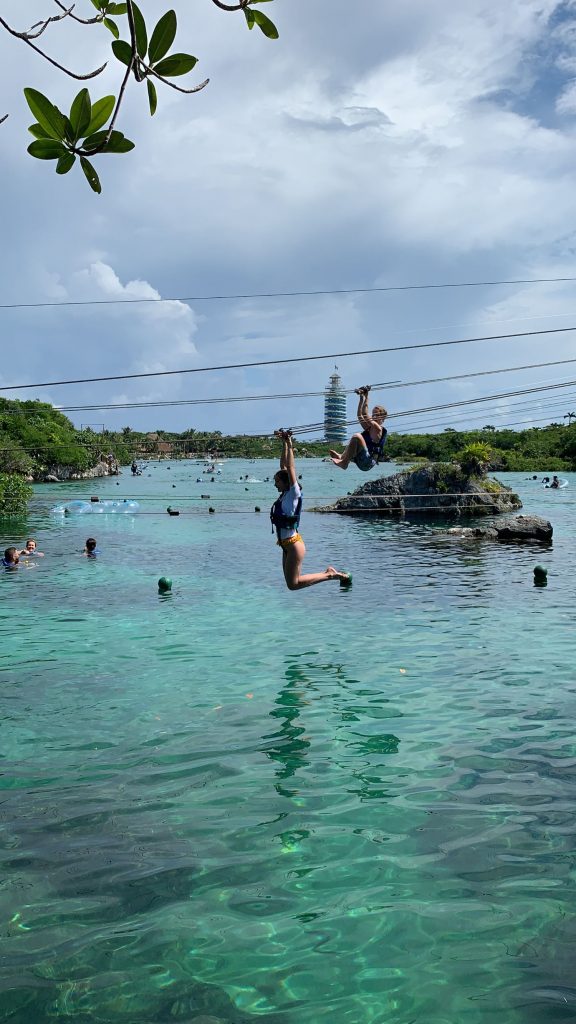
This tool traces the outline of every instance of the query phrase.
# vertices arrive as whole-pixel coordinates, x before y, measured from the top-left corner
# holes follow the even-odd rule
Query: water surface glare
[[[3,701],[0,790],[2,826],[0,1020],[18,1024],[251,1024],[547,1024],[576,1021],[575,783],[576,778],[574,625],[576,473],[562,492],[545,491],[521,474],[500,475],[520,492],[526,509],[549,517],[555,528],[554,545],[546,550],[456,540],[423,523],[303,515],[308,572],[333,564],[355,574],[350,592],[331,582],[297,594],[286,591],[268,519],[275,463],[229,461],[213,482],[187,462],[152,464],[141,478],[37,487],[31,515],[18,534],[2,534],[0,547],[34,536],[47,557],[0,578],[0,665]],[[146,515],[53,518],[47,510],[62,500],[91,495],[138,498]],[[307,505],[352,489],[367,478],[311,459],[300,464]],[[103,552],[94,562],[78,555],[91,533]],[[549,569],[548,587],[534,587],[532,569],[539,562]],[[157,579],[172,576],[173,594],[159,597]],[[166,516],[167,504],[195,515]]]

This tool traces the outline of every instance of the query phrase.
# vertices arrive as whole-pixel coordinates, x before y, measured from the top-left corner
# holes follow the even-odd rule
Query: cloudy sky
[[[0,375],[2,388],[73,378],[202,367],[576,325],[576,282],[223,301],[180,301],[191,296],[365,288],[433,283],[576,277],[576,2],[549,0],[359,0],[342,6],[330,0],[275,0],[261,9],[274,18],[281,35],[275,42],[247,29],[242,13],[222,13],[208,0],[192,4],[178,4],[178,48],[200,58],[190,84],[210,76],[210,85],[198,95],[184,96],[161,86],[157,115],[148,115],[145,86],[132,85],[118,126],[138,144],[131,154],[98,158],[103,195],[92,194],[78,167],[65,177],[55,176],[54,165],[27,156],[29,114],[21,88],[33,85],[66,110],[79,87],[3,32],[1,36],[2,113],[11,115],[1,127],[3,240],[0,304],[151,298],[172,299],[166,302],[0,309],[4,359]],[[201,399],[322,391],[335,362],[331,359],[300,364],[5,392],[10,397],[37,397],[65,405]],[[573,333],[336,359],[347,388],[366,382],[418,380],[576,357]],[[269,432],[280,424],[298,425],[322,419],[320,398],[72,413],[75,423],[103,423],[111,427],[220,429],[225,432]],[[576,379],[576,363],[457,381],[388,389],[378,394],[392,413]],[[574,388],[391,421],[399,429],[561,420],[576,404]],[[78,71],[91,69],[110,57],[110,37],[104,28],[56,25],[42,36],[43,47]],[[49,0],[29,2],[23,24],[20,0],[5,0],[1,13],[19,30],[50,10]],[[90,84],[92,99],[117,90],[121,67],[112,59],[106,73]],[[152,25],[168,6],[155,0],[142,0],[141,7]],[[78,0],[77,12],[94,12],[87,0]]]

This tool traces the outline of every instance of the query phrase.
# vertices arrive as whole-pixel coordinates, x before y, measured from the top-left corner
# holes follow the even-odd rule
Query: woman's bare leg
[[[330,565],[324,572],[304,575],[300,575],[300,571],[306,551],[305,545],[301,540],[289,546],[288,550],[283,551],[283,570],[288,590],[297,590],[333,579],[348,579],[348,574],[340,572]]]
[[[343,454],[339,456],[336,452],[330,452],[332,463],[345,471],[348,467],[349,463],[355,459],[362,447],[366,448],[365,442],[360,433],[356,433],[350,440]]]

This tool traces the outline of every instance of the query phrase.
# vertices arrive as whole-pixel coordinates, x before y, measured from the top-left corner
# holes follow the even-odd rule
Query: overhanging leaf
[[[75,140],[84,135],[90,123],[91,117],[91,103],[88,89],[83,88],[77,95],[72,104],[70,112],[70,121],[72,128],[74,139]]]
[[[58,110],[43,94],[32,88],[26,88],[24,91],[25,97],[29,106],[37,121],[45,130],[50,137],[56,139],[64,139],[66,132],[66,124],[62,114]]]
[[[134,2],[132,5],[134,17],[134,21],[136,42],[136,46],[138,54],[142,59],[145,57],[147,49],[147,31],[144,18],[140,10]]]
[[[70,152],[67,152],[59,158],[56,168],[56,173],[62,175],[67,174],[76,161],[76,157],[74,153]]]
[[[65,155],[67,151],[61,142],[51,139],[42,139],[32,142],[28,147],[28,153],[38,159],[46,160],[57,159]]]
[[[40,124],[36,123],[29,126],[28,130],[36,139],[40,139],[51,138],[46,132],[44,128]]]
[[[83,149],[89,152],[93,152],[97,150],[103,153],[117,153],[128,152],[134,148],[134,144],[129,140],[119,131],[113,131],[105,147],[101,150],[98,149],[107,140],[108,132],[104,130],[93,134],[85,139],[83,143]]]
[[[119,30],[117,24],[109,18],[104,18],[102,24],[109,30],[113,36],[117,39],[119,38]]]
[[[127,66],[129,65],[132,58],[132,47],[127,41],[121,40],[116,40],[111,44],[114,54],[118,60]]]
[[[177,18],[174,10],[169,10],[159,20],[153,32],[150,42],[148,50],[149,63],[153,65],[165,56],[173,43],[177,29]]]
[[[244,13],[248,27],[251,31],[255,23],[254,12],[248,8],[244,8]]]
[[[101,185],[97,174],[93,166],[85,157],[81,157],[81,166],[88,182],[93,191],[99,194],[101,193]]]
[[[273,22],[264,14],[260,11],[252,11],[254,20],[266,37],[272,39],[279,39],[279,34],[277,29]]]
[[[193,69],[197,62],[197,58],[187,54],[177,53],[167,57],[155,65],[154,69],[157,74],[166,77],[174,77],[186,74]]]
[[[115,96],[111,95],[103,98],[95,102],[92,106],[91,120],[86,130],[86,135],[91,135],[101,129],[108,120],[113,111],[116,100]]]
[[[148,78],[147,81],[147,85],[149,104],[151,117],[155,114],[157,107],[157,91],[153,82]]]
[[[113,15],[125,15],[127,12],[127,3],[109,3],[107,6],[107,13]]]

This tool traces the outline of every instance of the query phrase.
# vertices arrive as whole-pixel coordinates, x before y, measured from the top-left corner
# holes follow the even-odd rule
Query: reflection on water
[[[384,1024],[455,1024],[541,1024],[575,1020],[574,780],[576,776],[573,578],[576,570],[573,509],[568,488],[553,506],[555,541],[549,552],[459,541],[422,524],[305,515],[302,528],[314,564],[342,563],[355,573],[351,591],[322,586],[294,596],[284,588],[276,549],[261,518],[213,516],[99,518],[97,538],[104,555],[95,566],[74,555],[85,541],[85,524],[54,522],[40,512],[21,534],[37,534],[47,558],[34,571],[2,577],[0,668],[3,700],[0,790],[4,841],[1,896],[4,936],[0,966],[0,1019],[25,1024],[69,1019],[77,1024],[281,1024]],[[235,482],[249,466],[227,463],[210,499],[237,508],[244,494]],[[307,501],[337,494],[328,465],[304,464]],[[165,509],[169,472],[162,466],[141,482]],[[178,500],[195,488],[195,468],[180,464],[173,470]],[[513,480],[530,510],[541,514],[545,493]],[[549,569],[547,589],[533,588],[533,566],[538,560]],[[157,579],[164,574],[175,580],[170,600],[158,600]],[[253,484],[249,501],[265,504],[268,484]],[[62,501],[61,490],[45,488],[41,506]],[[78,483],[69,497],[85,495]]]
[[[285,672],[286,681],[275,701],[275,707],[269,714],[277,727],[274,732],[263,735],[264,744],[263,749],[267,756],[280,764],[275,773],[278,780],[285,780],[294,776],[299,769],[305,766],[311,741],[305,736],[305,726],[300,723],[300,716],[310,702],[306,700],[306,690],[307,678],[297,665],[290,665]],[[281,786],[280,790],[286,795],[294,795]]]

